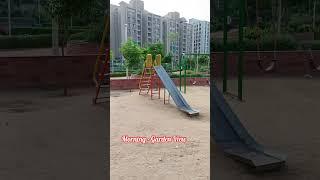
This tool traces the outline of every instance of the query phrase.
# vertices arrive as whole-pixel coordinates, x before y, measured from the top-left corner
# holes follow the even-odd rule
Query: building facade
[[[192,41],[193,29],[192,25],[187,22],[185,18],[181,18],[180,24],[179,35],[179,53],[180,55],[184,53],[187,54],[189,54],[193,52],[192,49]]]
[[[111,4],[110,7],[110,25],[111,23],[110,30],[110,47],[113,53],[113,56],[117,58],[117,59],[121,58],[121,56],[120,49],[122,40],[121,39],[121,34],[122,36],[121,30],[121,26],[120,24],[121,20],[120,7]]]
[[[169,13],[163,17],[163,29],[164,27],[163,34],[164,49],[166,54],[172,53],[171,54],[172,56],[174,61],[178,61],[179,59],[180,44],[179,40],[180,24],[180,14],[177,12],[171,12]]]
[[[195,19],[190,19],[189,22],[192,26],[193,27],[192,38],[192,52],[196,54],[209,54],[210,52],[210,29],[210,23],[206,21],[202,21]]]
[[[161,16],[151,13],[147,11],[144,11],[143,16],[143,36],[143,46],[147,46],[149,44],[162,42],[163,33],[162,20]]]

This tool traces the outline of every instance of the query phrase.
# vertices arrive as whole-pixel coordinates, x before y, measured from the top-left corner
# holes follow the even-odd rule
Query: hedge
[[[10,49],[29,48],[44,48],[51,47],[52,43],[52,38],[51,34],[46,34],[42,35],[24,35],[10,36],[12,37],[6,36],[0,36],[0,49]]]
[[[51,34],[52,32],[52,28],[50,27],[34,27],[30,28],[13,28],[12,30],[12,34],[17,35],[34,35]],[[76,29],[72,29],[70,30],[71,34],[73,34],[85,31],[87,29],[78,28]]]
[[[124,77],[126,76],[126,72],[115,72],[111,73],[110,77]],[[189,74],[188,73],[187,78],[193,77],[191,78],[200,77],[209,77],[209,75],[205,74]],[[173,78],[178,78],[180,77],[179,74],[171,74],[170,77]],[[184,77],[183,75],[182,77]]]
[[[126,76],[126,72],[112,72],[110,76],[111,77],[125,77]]]
[[[209,75],[207,74],[190,74],[185,77],[189,78],[204,77],[209,77]],[[177,74],[171,74],[170,77],[173,78],[178,78],[181,76]],[[182,74],[182,79],[184,77]]]
[[[288,35],[282,35],[278,37],[277,38],[277,46],[276,50],[296,50],[298,47],[298,42],[292,37]],[[274,41],[272,35],[266,35],[261,39],[260,44],[260,50],[265,51],[270,51],[274,50]],[[253,39],[249,39],[245,38],[243,44],[243,49],[246,51],[256,51],[257,49],[257,41]],[[223,44],[222,40],[212,40],[211,42],[211,46],[212,50],[218,52],[222,52],[224,48],[223,49]],[[237,51],[239,48],[239,44],[237,40],[229,40],[227,44],[228,44],[228,50],[231,51]]]

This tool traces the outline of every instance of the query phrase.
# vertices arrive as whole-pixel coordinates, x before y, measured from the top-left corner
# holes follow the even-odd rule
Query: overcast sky
[[[189,19],[194,18],[196,19],[210,21],[210,0],[143,0],[144,2],[144,9],[152,13],[162,16],[166,15],[168,12],[172,12],[175,11],[179,12],[181,17],[184,17],[189,20]],[[122,0],[110,0],[111,4],[118,5]],[[130,0],[123,0],[125,2],[129,3]]]

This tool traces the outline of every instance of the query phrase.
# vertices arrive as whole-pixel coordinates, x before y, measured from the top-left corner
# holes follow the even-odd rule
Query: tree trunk
[[[61,45],[61,55],[64,56],[65,56],[64,49],[64,45]]]
[[[276,52],[275,52],[277,48],[277,38],[276,34],[277,24],[275,18],[276,20],[276,16],[277,12],[276,14],[277,6],[277,0],[273,0],[275,1],[272,1],[272,13],[273,29],[274,33],[273,34],[274,46],[273,53],[274,61],[277,57],[276,56]]]
[[[196,74],[198,74],[199,70],[199,65],[198,56],[197,54],[196,63]]]
[[[126,67],[126,76],[128,80],[129,78],[129,69],[130,68]]]
[[[57,22],[55,21],[57,20],[52,19],[52,51],[53,55],[58,56],[60,54],[59,51],[59,26]]]
[[[8,0],[8,34],[11,38],[11,30],[12,32],[11,27],[11,0]]]
[[[278,19],[277,26],[277,30],[278,36],[281,32],[281,25],[282,11],[282,0],[279,0],[278,11]]]
[[[259,11],[259,0],[256,0],[256,25],[258,34],[257,41],[257,53],[259,61],[261,59],[260,54],[260,45],[261,41],[260,26]]]
[[[314,0],[313,9],[313,30],[315,33],[315,29],[316,15],[316,6],[317,0]]]

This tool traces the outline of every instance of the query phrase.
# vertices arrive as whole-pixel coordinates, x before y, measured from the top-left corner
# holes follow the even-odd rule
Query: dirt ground
[[[244,82],[244,96],[245,102],[239,102],[229,97],[227,98],[230,104],[248,130],[255,138],[260,143],[264,145],[287,155],[287,166],[279,171],[264,173],[256,173],[241,164],[226,157],[218,150],[216,146],[212,142],[212,157],[211,162],[213,180],[256,180],[260,179],[271,180],[316,180],[320,179],[320,133],[319,129],[320,125],[320,119],[319,115],[320,105],[320,79],[288,78],[284,78],[264,79],[260,78],[258,79],[246,79]],[[236,81],[230,81],[229,87],[232,92],[236,92]],[[218,86],[222,87],[219,81]]]
[[[11,91],[0,91],[0,180],[7,180],[90,180],[107,179],[104,170],[105,164],[106,140],[107,136],[106,129],[107,105],[92,106],[92,97],[94,93],[94,89],[70,89],[72,96],[66,97],[62,96],[63,90],[58,90],[20,89]]]
[[[172,100],[170,104],[163,105],[163,98],[151,100],[149,96],[138,95],[138,91],[131,92],[127,91],[111,91],[111,98],[110,100],[111,112],[110,135],[111,133],[110,148],[111,172],[111,180],[141,179],[146,180],[180,180],[190,179],[205,180],[209,179],[210,163],[209,153],[210,149],[210,120],[209,105],[210,97],[209,87],[188,87],[187,92],[184,96],[190,105],[194,108],[201,111],[199,117],[189,117],[185,114],[177,109]],[[182,136],[187,138],[186,143],[177,142],[153,143],[124,143],[121,137],[125,135],[149,137],[153,135],[158,136]]]

